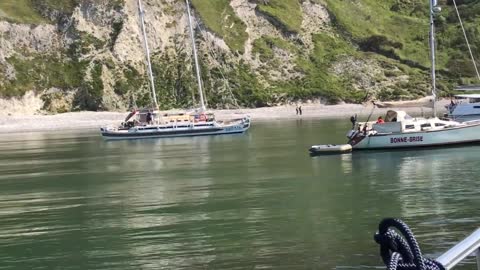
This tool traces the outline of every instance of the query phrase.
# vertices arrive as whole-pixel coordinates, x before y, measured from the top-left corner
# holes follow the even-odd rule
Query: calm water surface
[[[478,187],[480,168],[480,146],[409,151],[358,152],[351,154],[310,158],[306,148],[315,143],[344,143],[349,120],[293,120],[268,123],[255,123],[246,135],[106,142],[95,132],[13,134],[0,136],[0,269],[368,269],[383,268],[373,236],[379,221],[384,217],[401,217],[411,225],[425,253],[435,257],[480,225],[480,191]],[[471,263],[460,269],[475,269]]]

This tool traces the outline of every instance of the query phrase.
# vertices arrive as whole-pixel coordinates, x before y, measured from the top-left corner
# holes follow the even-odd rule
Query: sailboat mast
[[[198,60],[197,51],[196,47],[194,34],[193,25],[191,17],[190,6],[189,0],[185,0],[186,2],[187,7],[188,19],[189,26],[192,45],[195,64],[196,73],[198,84],[198,88],[200,99],[201,110],[205,112],[206,108],[203,94],[201,77],[200,73],[200,69]]]
[[[431,75],[432,85],[433,107],[433,112],[435,118],[437,116],[436,101],[436,74],[435,70],[436,66],[435,62],[436,58],[435,53],[435,32],[434,17],[435,9],[437,5],[437,0],[429,0],[430,2],[430,39],[429,37],[430,43],[430,48],[431,54],[430,52],[431,60]]]
[[[152,98],[154,103],[155,109],[158,109],[158,105],[157,100],[155,88],[152,67],[150,57],[150,52],[148,44],[147,36],[146,32],[144,16],[145,14],[141,0],[138,0],[138,6],[141,23],[141,28],[142,30],[144,47],[146,54],[148,72],[152,94]]]

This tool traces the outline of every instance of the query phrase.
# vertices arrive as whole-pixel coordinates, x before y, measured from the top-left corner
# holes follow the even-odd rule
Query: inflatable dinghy
[[[348,153],[352,151],[352,146],[349,144],[343,144],[339,145],[331,144],[328,144],[324,145],[313,145],[309,150],[311,154],[337,154]]]

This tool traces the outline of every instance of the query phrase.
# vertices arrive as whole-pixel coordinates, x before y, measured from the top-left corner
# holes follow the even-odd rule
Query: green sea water
[[[480,191],[478,184],[480,169],[480,146],[402,151],[371,151],[342,155],[310,157],[307,150],[310,145],[324,143],[346,143],[345,133],[350,126],[349,120],[296,120],[253,123],[252,129],[242,135],[126,141],[104,141],[96,130],[0,135],[0,269],[299,269],[384,269],[373,235],[381,219],[385,217],[401,217],[411,226],[421,245],[422,251],[431,257],[436,257],[478,227],[480,223]],[[475,269],[472,260],[460,269]]]

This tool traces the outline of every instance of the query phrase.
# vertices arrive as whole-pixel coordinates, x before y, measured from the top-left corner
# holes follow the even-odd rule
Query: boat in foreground
[[[431,73],[434,117],[430,118],[414,118],[402,111],[388,111],[384,121],[356,123],[356,116],[350,119],[354,123],[353,128],[347,135],[349,139],[348,143],[352,145],[353,149],[375,149],[396,148],[415,147],[440,146],[458,144],[475,143],[480,142],[480,120],[475,120],[471,121],[461,122],[436,117],[436,87],[435,58],[435,43],[434,16],[442,10],[437,5],[437,0],[430,0],[430,38],[431,60]]]
[[[374,149],[397,148],[437,146],[480,142],[480,121],[460,122],[436,118],[414,118],[402,111],[388,111],[385,119],[385,123],[377,123],[374,121],[356,123],[355,128],[351,130],[347,136],[353,149]]]

